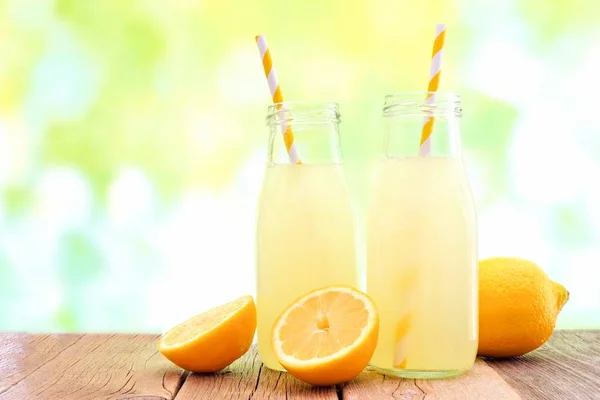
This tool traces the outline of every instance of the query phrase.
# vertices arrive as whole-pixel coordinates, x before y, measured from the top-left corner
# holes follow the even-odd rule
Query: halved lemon
[[[195,372],[216,372],[226,367],[246,353],[251,346],[256,328],[256,309],[252,296],[245,296],[238,299],[205,312],[189,319],[166,332],[158,339],[158,349],[165,357],[178,366],[184,369]]]
[[[348,381],[356,376],[366,367],[372,356],[377,343],[379,324],[378,314],[375,305],[367,295],[353,288],[347,287],[329,287],[313,291],[300,298],[286,309],[274,324],[271,340],[273,350],[279,361],[291,375],[309,384],[323,386],[333,385]]]

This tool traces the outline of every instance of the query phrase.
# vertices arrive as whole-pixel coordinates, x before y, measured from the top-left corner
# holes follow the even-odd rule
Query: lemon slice
[[[271,342],[275,355],[288,372],[297,378],[310,384],[324,386],[338,384],[352,379],[364,369],[370,360],[377,344],[379,321],[375,305],[367,295],[353,288],[347,287],[327,287],[309,293],[299,299],[287,308],[278,319],[273,327]]]

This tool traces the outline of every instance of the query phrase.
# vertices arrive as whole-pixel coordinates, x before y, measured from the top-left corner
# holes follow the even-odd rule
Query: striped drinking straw
[[[426,104],[433,104],[435,101],[435,93],[438,89],[441,72],[441,67],[445,37],[446,28],[444,24],[436,24],[436,33],[433,47],[430,71],[430,77],[428,87],[428,94],[426,98]],[[433,115],[424,118],[425,120],[422,129],[419,154],[421,156],[429,156],[431,148],[430,138],[433,131],[434,119]]]
[[[394,355],[393,356],[393,364],[394,368],[411,368],[407,355],[409,348],[409,344],[414,312],[412,310],[414,299],[416,295],[414,288],[418,285],[419,275],[418,266],[413,265],[407,273],[398,292],[404,293],[404,301],[406,305],[406,311],[399,318],[396,325]],[[426,104],[433,104],[435,100],[435,93],[438,89],[441,71],[441,66],[446,28],[444,24],[436,24],[436,34],[433,47],[432,58],[430,70],[430,77],[426,99]],[[431,147],[430,140],[433,129],[434,120],[433,116],[427,116],[424,120],[421,137],[419,153],[420,156],[429,156]]]
[[[275,68],[272,61],[266,38],[262,34],[255,37],[258,48],[267,80],[273,103],[277,105],[277,109],[281,109],[284,100],[276,74]],[[294,137],[292,129],[285,120],[282,120],[282,128],[284,141],[288,155],[290,163],[295,164],[300,164],[301,162],[294,143]]]

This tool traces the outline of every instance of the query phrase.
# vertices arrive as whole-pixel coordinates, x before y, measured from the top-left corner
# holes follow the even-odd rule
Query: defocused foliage
[[[361,213],[365,208],[370,167],[380,151],[381,109],[385,92],[425,89],[434,23],[442,21],[448,25],[441,89],[461,93],[464,112],[462,128],[465,159],[479,209],[481,256],[510,255],[532,258],[572,292],[558,325],[564,327],[600,326],[599,264],[600,260],[600,196],[591,183],[600,181],[600,121],[594,115],[600,65],[600,14],[595,0],[559,1],[408,1],[384,0],[330,1],[104,0],[0,0],[0,330],[159,330],[192,313],[253,290],[254,240],[254,213],[266,150],[265,116],[269,98],[253,37],[260,32],[267,35],[286,99],[334,100],[341,104],[343,143],[349,182]]]

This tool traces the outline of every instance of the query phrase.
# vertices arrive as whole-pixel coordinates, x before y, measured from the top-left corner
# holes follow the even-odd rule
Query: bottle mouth
[[[412,92],[396,92],[386,95],[383,110],[383,117],[418,115],[439,118],[462,117],[462,111],[460,103],[460,98],[457,94],[450,92],[441,92],[416,91]]]
[[[276,103],[268,107],[268,113],[266,120],[266,125],[284,125],[292,123],[295,125],[300,124],[340,124],[339,104],[332,102],[289,101],[284,102]]]

